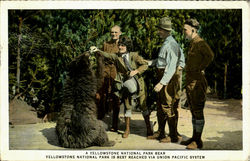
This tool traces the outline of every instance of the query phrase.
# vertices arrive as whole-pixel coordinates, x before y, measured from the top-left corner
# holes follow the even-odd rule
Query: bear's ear
[[[81,56],[80,62],[78,63],[82,63],[78,65],[83,66],[85,66],[83,67],[91,65],[90,64],[90,53],[88,52],[84,52]]]
[[[69,63],[68,67],[71,68],[75,69],[81,66],[86,65],[87,65],[89,61],[89,57],[91,55],[87,52],[84,52],[84,53],[76,57]]]

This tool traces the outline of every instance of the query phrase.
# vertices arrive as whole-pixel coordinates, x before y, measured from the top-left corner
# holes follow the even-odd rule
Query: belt
[[[161,72],[165,71],[165,68],[157,68],[158,73],[159,72]]]
[[[186,78],[189,79],[200,79],[205,76],[204,75],[201,71],[186,71]]]

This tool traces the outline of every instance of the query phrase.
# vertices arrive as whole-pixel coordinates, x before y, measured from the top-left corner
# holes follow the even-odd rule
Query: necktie
[[[132,71],[133,70],[130,65],[126,57],[126,55],[124,55],[123,58],[123,60],[126,66],[129,70],[130,71]]]

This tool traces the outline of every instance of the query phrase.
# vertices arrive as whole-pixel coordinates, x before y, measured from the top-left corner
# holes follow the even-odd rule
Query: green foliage
[[[27,102],[37,107],[41,105],[45,106],[44,113],[59,110],[63,86],[67,70],[67,65],[73,58],[87,50],[93,45],[102,47],[103,42],[110,39],[110,28],[115,25],[120,25],[122,29],[123,34],[129,36],[133,40],[134,46],[134,50],[139,52],[145,59],[153,59],[157,57],[159,49],[162,43],[157,34],[157,29],[156,27],[161,17],[168,16],[172,18],[173,26],[173,35],[187,54],[188,45],[183,36],[183,24],[186,18],[196,17],[201,25],[200,35],[208,42],[215,54],[215,59],[206,72],[210,87],[216,91],[219,96],[223,96],[224,64],[228,63],[227,84],[227,97],[241,97],[242,76],[241,72],[242,64],[242,32],[241,27],[242,21],[241,16],[243,11],[230,9],[226,10],[149,10],[34,10],[9,10],[9,90],[11,95],[19,95],[14,91],[17,86],[16,79],[17,64],[18,36],[21,35],[21,43],[20,47],[21,59],[21,77],[20,92],[22,96],[26,98]],[[156,77],[157,73],[155,68],[149,68],[144,75],[145,80],[147,84],[148,96],[148,105],[153,105],[156,99],[156,93],[152,92],[154,86],[157,82]],[[20,32],[20,18],[23,19]],[[185,86],[185,74],[184,72],[183,83]]]

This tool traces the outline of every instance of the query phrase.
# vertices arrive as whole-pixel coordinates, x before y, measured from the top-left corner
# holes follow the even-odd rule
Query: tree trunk
[[[214,92],[218,98],[217,87],[217,80],[215,78],[214,83]]]
[[[21,49],[21,45],[22,29],[22,25],[23,21],[22,17],[19,17],[19,29],[18,42],[17,57],[17,71],[16,75],[17,81],[17,91],[16,89],[17,94],[20,93],[20,68],[21,56],[19,55],[21,55],[20,51],[21,51],[20,47]]]
[[[226,63],[223,65],[225,66],[224,71],[224,96],[223,96],[225,100],[227,96],[227,84],[226,86],[227,78],[227,68],[228,64]]]

